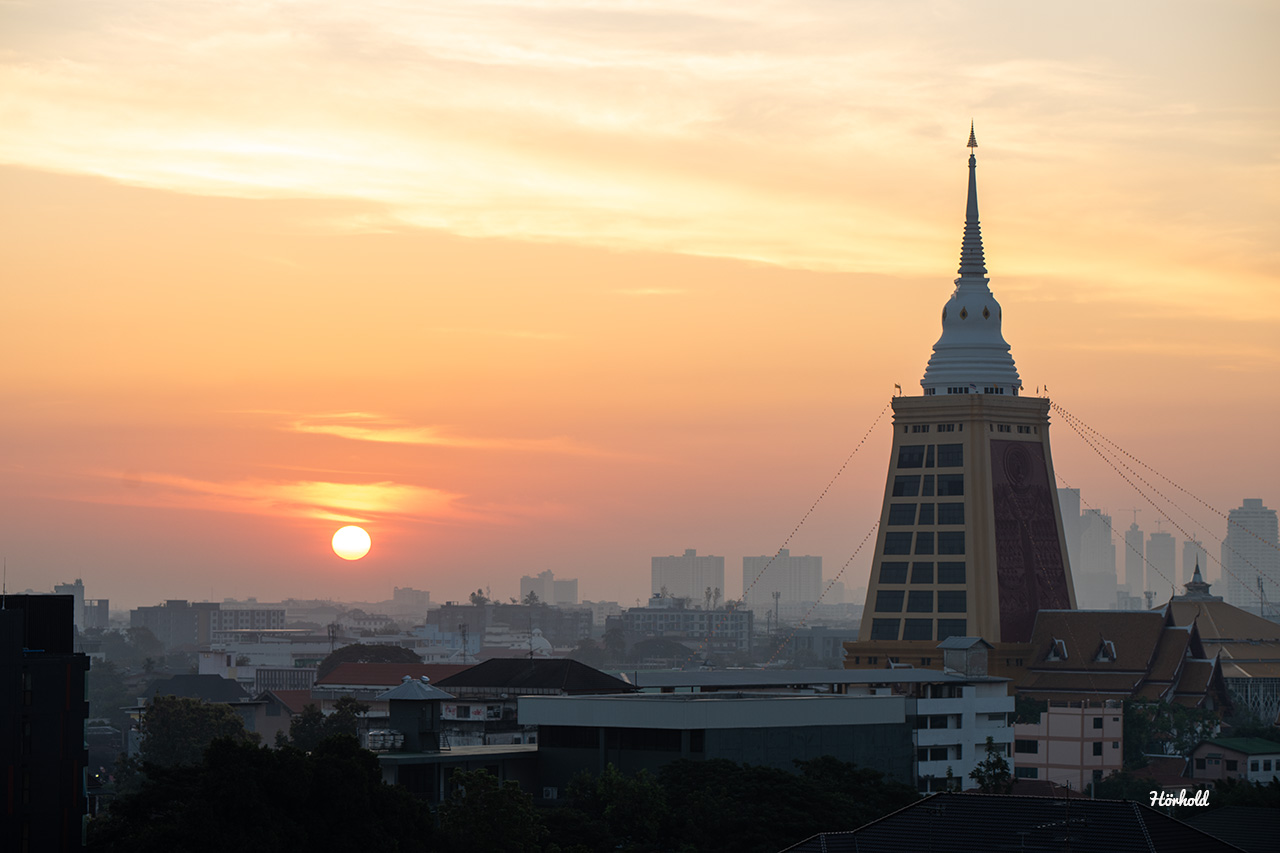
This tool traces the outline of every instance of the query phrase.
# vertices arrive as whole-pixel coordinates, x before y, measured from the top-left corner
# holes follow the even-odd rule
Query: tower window
[[[937,446],[938,453],[937,460],[938,467],[963,467],[963,444],[956,444],[941,444]]]
[[[950,613],[962,613],[966,611],[966,592],[963,590],[945,590],[938,592],[938,611]]]
[[[881,563],[880,584],[905,584],[907,580],[907,572],[908,564],[905,562],[885,562]]]
[[[904,599],[904,591],[900,590],[879,590],[877,594],[875,611],[879,613],[896,613],[902,611]]]
[[[908,564],[905,562],[885,562],[881,563],[880,584],[905,584],[907,579],[907,570]]]
[[[937,564],[938,584],[965,584],[965,566],[964,562],[945,561]]]
[[[942,502],[937,505],[937,523],[941,525],[959,525],[964,524],[964,506],[963,502]]]
[[[935,445],[928,445],[926,454],[925,467],[928,468],[933,468],[935,464]]]
[[[938,533],[938,554],[961,555],[965,553],[965,533],[962,529],[961,531],[947,531]]]
[[[930,425],[926,424],[916,424],[911,426],[911,433],[928,433],[930,430]]]
[[[953,636],[966,636],[967,624],[967,620],[963,619],[939,619],[937,622],[937,639],[940,642]]]
[[[951,423],[945,424],[937,424],[936,427],[938,432],[954,432],[956,424]]]
[[[938,496],[964,496],[964,474],[939,474],[937,477],[937,492]]]
[[[923,445],[904,445],[899,448],[897,467],[901,469],[918,468],[923,467],[925,446]]]
[[[933,619],[927,619],[909,618],[904,620],[903,640],[924,641],[931,641],[933,637]],[[930,659],[922,659],[922,665],[926,665],[923,662]]]
[[[897,497],[914,497],[919,494],[920,482],[920,475],[895,475],[892,492],[892,496]]]
[[[909,593],[907,601],[907,608],[908,612],[922,613],[929,613],[933,612],[933,603],[934,593],[931,591],[918,591],[914,590]]]
[[[911,584],[933,584],[933,563],[929,562],[916,562],[912,565]]]
[[[934,523],[934,504],[930,503],[922,503],[920,506],[918,523],[921,525],[930,525]]]
[[[925,497],[930,497],[934,496],[935,490],[935,475],[923,475],[921,495]]]
[[[914,525],[916,514],[916,503],[896,503],[890,505],[890,509],[887,524],[895,526]],[[932,511],[932,504],[927,504],[930,508]]]
[[[997,432],[1006,433],[1011,432],[1011,426],[1007,424],[997,424]]]
[[[885,535],[884,555],[891,555],[909,554],[911,550],[912,533],[908,532],[890,532]]]
[[[871,640],[898,640],[899,619],[882,619],[878,618],[872,620]],[[874,664],[875,660],[869,657],[868,662]]]
[[[932,555],[934,552],[934,533],[927,531],[921,531],[916,534],[916,541],[915,554],[920,555]]]

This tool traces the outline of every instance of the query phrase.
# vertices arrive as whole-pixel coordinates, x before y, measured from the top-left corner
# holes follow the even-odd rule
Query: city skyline
[[[968,124],[976,120],[986,260],[1027,395],[1037,391],[1224,513],[1249,497],[1280,505],[1277,255],[1275,56],[1265,41],[1280,12],[1261,2],[1208,10],[1188,3],[1035,12],[1010,4],[833,7],[818,3],[629,8],[496,3],[477,9],[388,3],[373,18],[341,4],[105,4],[89,9],[52,2],[3,8],[5,108],[0,130],[6,317],[0,546],[12,591],[83,577],[91,593],[132,607],[171,598],[382,598],[395,586],[430,589],[433,601],[464,600],[474,577],[498,590],[545,570],[580,579],[582,599],[630,601],[647,595],[650,558],[691,548],[735,562],[781,549],[823,556],[824,581],[837,575],[878,518],[889,440],[887,406],[896,384],[915,397],[959,258]],[[1125,528],[1133,506],[1149,534],[1158,516],[1052,411],[1057,480]],[[347,522],[369,529],[373,550],[352,564],[333,555],[328,539]],[[1188,529],[1214,556],[1226,522],[1202,510],[1207,526]],[[879,424],[811,516],[805,513],[879,416]],[[840,580],[865,587],[871,554],[865,545]]]

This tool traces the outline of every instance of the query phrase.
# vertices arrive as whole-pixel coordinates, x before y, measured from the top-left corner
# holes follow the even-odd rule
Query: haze
[[[991,282],[1026,390],[1048,385],[1054,401],[1224,512],[1249,495],[1277,505],[1280,348],[1277,5],[1270,3],[877,3],[407,2],[38,2],[0,2],[0,271],[3,275],[0,536],[11,591],[83,577],[90,594],[127,607],[172,598],[389,597],[393,585],[426,589],[440,602],[486,584],[501,598],[518,592],[518,577],[547,569],[579,580],[582,598],[628,601],[648,594],[649,557],[692,549],[724,556],[735,581],[742,556],[775,553],[889,401],[895,383],[916,395],[959,257],[969,120],[976,120],[983,233]],[[823,557],[828,578],[843,566],[878,518],[889,440],[887,415],[787,547]],[[1057,418],[1053,460],[1061,481],[1123,522],[1142,501]],[[328,540],[346,522],[369,529],[374,549],[357,564],[337,559]],[[867,548],[841,578],[851,589],[866,582]],[[1209,512],[1201,536],[1213,552],[1226,526]]]

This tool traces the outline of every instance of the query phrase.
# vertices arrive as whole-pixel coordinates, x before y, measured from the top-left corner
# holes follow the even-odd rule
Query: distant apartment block
[[[534,595],[539,603],[561,605],[574,605],[578,603],[578,579],[556,579],[552,571],[546,570],[535,576],[522,576],[520,584],[520,601],[525,602],[530,594]]]
[[[719,591],[720,600],[723,600],[725,587],[724,556],[698,555],[695,549],[687,549],[682,556],[653,557],[651,563],[651,593],[687,599],[692,603],[703,602],[707,590]]]
[[[743,557],[743,585],[745,606],[755,612],[758,619],[764,620],[766,612],[775,611],[775,603],[779,606],[813,604],[822,596],[822,558],[818,556],[806,556],[792,555],[788,549],[781,549],[777,555]]]
[[[1158,531],[1149,535],[1146,550],[1148,576],[1146,589],[1156,591],[1158,600],[1166,598],[1166,590],[1168,597],[1176,594],[1177,577],[1176,564],[1176,540],[1171,534],[1163,531]]]
[[[610,617],[606,624],[610,627],[616,624],[624,631],[630,643],[656,638],[666,638],[711,652],[741,652],[750,650],[753,615],[750,610],[722,608],[710,610],[689,606],[685,599],[654,595],[644,607],[627,608],[617,617]]]
[[[229,642],[241,631],[279,630],[285,628],[285,611],[281,609],[225,609],[217,602],[189,602],[185,600],[167,600],[164,604],[137,608],[130,612],[130,627],[146,627],[167,647],[206,646],[215,642]]]
[[[1226,582],[1226,597],[1229,604],[1258,614],[1265,598],[1269,616],[1275,612],[1280,601],[1280,553],[1277,549],[1278,528],[1276,511],[1265,506],[1261,499],[1243,499],[1242,506],[1229,511],[1228,526],[1221,548],[1221,561]]]
[[[1080,609],[1115,609],[1118,584],[1116,569],[1116,547],[1112,540],[1112,521],[1110,516],[1097,509],[1088,509],[1080,516],[1078,557],[1072,557],[1072,568],[1076,581],[1077,602]]]
[[[393,591],[392,608],[397,614],[407,614],[424,615],[430,606],[430,595],[429,591],[407,588],[395,587]]]

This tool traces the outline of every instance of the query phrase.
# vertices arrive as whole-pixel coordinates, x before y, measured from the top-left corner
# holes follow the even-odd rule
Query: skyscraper
[[[1125,548],[1124,559],[1125,571],[1124,584],[1132,595],[1141,596],[1147,587],[1147,580],[1145,576],[1145,534],[1134,521],[1124,535]]]
[[[1112,540],[1112,524],[1110,516],[1097,509],[1087,509],[1080,518],[1080,563],[1072,562],[1073,576],[1076,582],[1076,597],[1080,607],[1090,609],[1113,609],[1116,605],[1117,578],[1116,573],[1116,548]]]
[[[1147,542],[1146,558],[1148,571],[1146,588],[1157,593],[1156,600],[1167,600],[1166,595],[1171,596],[1177,593],[1176,556],[1176,539],[1170,534],[1161,530],[1151,534]]]
[[[1264,595],[1269,616],[1280,603],[1280,551],[1277,551],[1278,528],[1276,511],[1265,507],[1261,499],[1249,498],[1243,500],[1242,506],[1229,512],[1227,533],[1222,543],[1221,560],[1227,583],[1227,603],[1259,614]]]
[[[1002,333],[1002,309],[989,288],[979,221],[975,157],[971,151],[964,232],[958,279],[941,313],[942,331],[921,381],[922,397],[894,397],[893,442],[880,523],[858,643],[848,645],[852,665],[882,656],[911,661],[914,656],[933,657],[937,643],[951,636],[980,636],[994,644],[1027,642],[1039,608],[1074,608],[1075,600],[1050,453],[1047,397],[1021,397],[1022,384]],[[971,130],[969,148],[978,146]]]

